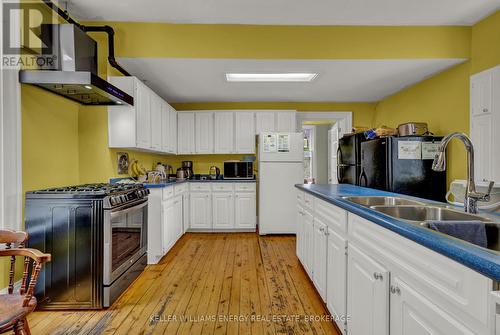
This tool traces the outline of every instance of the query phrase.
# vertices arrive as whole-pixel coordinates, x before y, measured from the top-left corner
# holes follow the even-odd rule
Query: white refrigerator
[[[258,184],[259,192],[258,211],[259,232],[261,235],[270,234],[296,234],[296,190],[294,185],[303,183],[304,168],[303,167],[303,133],[275,133],[263,133],[259,134],[258,145]]]

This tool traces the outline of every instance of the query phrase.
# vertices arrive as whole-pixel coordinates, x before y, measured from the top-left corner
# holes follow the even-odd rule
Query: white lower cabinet
[[[184,233],[183,228],[183,197],[184,196],[180,195],[174,198],[173,203],[174,211],[173,209],[174,215],[173,220],[172,230],[172,234],[173,238],[172,245],[172,247],[183,234]]]
[[[212,225],[211,194],[208,192],[192,192],[190,195],[190,228],[199,229],[211,229]]]
[[[389,330],[389,271],[383,266],[353,245],[349,243],[348,250],[348,284],[347,297],[348,333],[354,335],[387,335]]]
[[[391,285],[390,290],[391,294],[390,303],[391,308],[390,317],[390,333],[401,335],[459,335],[464,334],[471,335],[476,333],[463,325],[432,303],[423,295],[397,277],[391,279]]]
[[[183,231],[184,233],[189,229],[190,225],[190,196],[188,192],[187,192],[182,195],[183,199],[182,205],[183,213]]]
[[[256,194],[253,192],[245,193],[241,192],[235,194],[234,206],[235,210],[235,228],[244,229],[255,229],[256,225]]]
[[[326,224],[322,222],[318,219],[314,219],[313,242],[313,282],[321,297],[326,302],[327,278],[327,240],[328,228]]]
[[[304,248],[303,243],[304,245],[304,224],[303,219],[304,213],[303,208],[299,205],[297,205],[296,216],[297,223],[296,230],[296,253],[299,260],[303,265],[304,263],[304,254],[303,252]]]
[[[164,254],[168,252],[172,245],[172,241],[174,240],[173,231],[173,223],[175,219],[175,212],[174,207],[173,200],[168,200],[163,202],[162,207],[162,215],[163,223],[162,221],[163,230],[162,228],[163,240],[163,252]]]
[[[234,226],[234,201],[232,192],[222,192],[220,193],[212,193],[212,207],[213,229],[232,229]]]
[[[345,318],[347,312],[346,308],[347,282],[347,276],[346,272],[347,266],[347,240],[328,227],[327,252],[327,289],[326,300],[327,308],[334,317],[339,329],[345,334],[346,323]]]
[[[313,218],[312,214],[307,211],[303,211],[304,214],[303,219],[303,226],[304,224],[303,233],[303,256],[304,260],[303,265],[310,278],[313,278],[313,267],[314,255],[313,251],[314,235],[314,227]]]

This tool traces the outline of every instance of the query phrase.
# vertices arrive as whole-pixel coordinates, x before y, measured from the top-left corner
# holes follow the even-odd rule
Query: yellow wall
[[[477,73],[500,64],[500,10],[472,27],[472,47],[471,51],[472,65],[471,73]]]

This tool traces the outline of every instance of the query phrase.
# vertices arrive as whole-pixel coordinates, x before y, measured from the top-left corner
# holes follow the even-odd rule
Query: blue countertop
[[[328,202],[366,219],[409,239],[437,252],[466,266],[494,280],[500,281],[500,254],[448,236],[413,224],[390,217],[358,204],[349,201],[341,198],[347,196],[398,196],[423,201],[429,203],[437,203],[428,200],[372,189],[347,184],[333,185],[317,185],[319,184],[307,185],[297,184],[296,187]],[[499,223],[500,217],[497,216]]]

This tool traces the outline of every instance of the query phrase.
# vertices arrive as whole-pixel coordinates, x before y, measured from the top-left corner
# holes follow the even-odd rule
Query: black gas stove
[[[44,189],[26,193],[25,221],[27,230],[30,236],[29,246],[51,254],[53,260],[44,267],[37,285],[36,294],[41,309],[97,309],[110,306],[136,277],[140,274],[146,265],[147,255],[148,190],[141,184],[111,184],[97,183]]]

